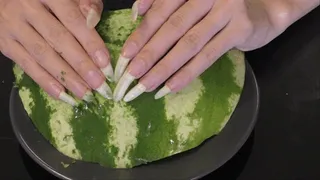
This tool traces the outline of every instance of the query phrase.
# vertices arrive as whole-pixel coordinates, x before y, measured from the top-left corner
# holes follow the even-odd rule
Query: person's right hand
[[[72,92],[75,96],[86,101],[91,101],[93,97],[92,90],[96,91],[106,98],[111,99],[112,93],[110,88],[105,81],[106,77],[111,81],[113,77],[113,72],[109,58],[109,53],[103,41],[94,28],[99,21],[103,7],[102,0],[0,0],[0,51],[6,56],[11,59],[17,64],[42,88],[50,95],[55,98],[62,100],[72,105],[76,105],[76,101],[69,95],[65,92],[65,88]]]

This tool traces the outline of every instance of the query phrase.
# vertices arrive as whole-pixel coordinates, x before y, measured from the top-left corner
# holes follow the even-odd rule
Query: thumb
[[[91,29],[93,28],[99,23],[103,9],[103,4],[102,0],[80,0],[79,3],[80,1],[79,5],[82,13],[86,18],[87,23],[87,27]]]

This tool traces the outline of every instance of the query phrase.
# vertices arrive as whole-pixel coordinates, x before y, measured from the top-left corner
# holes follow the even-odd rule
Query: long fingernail
[[[73,106],[76,106],[77,104],[76,100],[72,97],[63,91],[59,94],[59,99]]]
[[[134,23],[137,19],[139,11],[138,7],[139,3],[139,0],[136,0],[132,7],[132,19]]]
[[[165,86],[159,90],[155,95],[155,99],[159,99],[165,96],[170,93],[171,93],[171,89],[167,86]]]
[[[87,20],[86,18],[87,22],[87,27],[91,29],[95,28],[95,26],[99,23],[100,19],[100,16],[99,15],[94,8],[90,8],[89,12],[88,10]]]
[[[116,65],[115,70],[114,78],[115,82],[118,82],[121,77],[123,74],[126,68],[127,67],[130,60],[129,58],[126,58],[121,55],[120,55]]]
[[[119,82],[116,87],[114,93],[114,101],[116,101],[116,102],[121,100],[125,94],[128,88],[133,81],[134,81],[135,77],[131,75],[127,72],[120,78]]]
[[[114,74],[113,69],[111,63],[108,63],[110,64],[105,67],[106,68],[101,68],[101,70],[109,81],[112,82],[114,81]]]
[[[126,96],[124,97],[124,101],[127,102],[131,101],[135,99],[139,96],[146,91],[146,87],[142,84],[138,83],[140,84],[138,84],[128,92]]]
[[[104,97],[107,99],[112,99],[112,91],[110,87],[108,86],[106,82],[103,82],[101,86],[95,90],[98,92]]]
[[[114,75],[113,69],[111,64],[110,62],[110,58],[107,52],[103,50],[99,50],[95,52],[93,59],[97,65],[105,68],[101,68],[101,70],[105,76],[109,81],[113,81]]]
[[[92,102],[94,98],[93,93],[91,91],[87,91],[83,97],[82,99],[86,101],[87,102]]]

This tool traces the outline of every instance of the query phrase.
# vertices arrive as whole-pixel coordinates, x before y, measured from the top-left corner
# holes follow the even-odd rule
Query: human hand
[[[72,105],[76,105],[76,101],[69,95],[65,92],[65,88],[72,92],[75,96],[86,101],[91,101],[93,98],[92,89],[98,92],[107,99],[113,98],[111,90],[105,81],[107,76],[109,80],[113,78],[113,72],[109,58],[109,53],[103,41],[94,28],[100,20],[103,4],[101,0],[32,0],[25,1],[19,0],[0,0],[0,51],[6,56],[11,59],[17,64],[41,87],[50,95],[55,98],[62,100]]]
[[[128,102],[134,99],[142,93],[154,91],[158,86],[165,82],[165,86],[155,95],[156,99],[160,98],[171,92],[178,92],[213,64],[216,60],[230,49],[235,48],[245,51],[256,49],[266,44],[285,30],[288,25],[293,21],[290,17],[291,9],[290,1],[282,0],[269,3],[268,0],[190,0],[186,2],[185,0],[177,0],[173,1],[165,0],[137,0],[133,7],[133,19],[137,18],[137,14],[144,15],[144,18],[137,30],[129,37],[124,46],[122,52],[115,70],[115,79],[119,81],[114,93],[114,100],[119,101],[124,97],[124,101]],[[140,79],[138,84],[125,95],[127,89],[135,79]]]

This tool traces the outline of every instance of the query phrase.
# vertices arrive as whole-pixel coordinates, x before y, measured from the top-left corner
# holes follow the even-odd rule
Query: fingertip
[[[155,0],[138,0],[135,2],[139,1],[138,6],[138,15],[144,15],[151,7],[154,1]]]
[[[155,95],[155,98],[156,100],[161,98],[171,93],[171,90],[169,86],[167,85],[166,85],[160,89]]]
[[[78,103],[77,102],[72,96],[68,95],[65,91],[61,91],[59,95],[59,99],[68,104],[72,106],[77,106]]]
[[[52,97],[56,99],[59,99],[60,94],[63,90],[64,92],[64,87],[60,84],[55,83],[51,82],[50,84],[49,82],[49,86],[46,86],[42,88]]]
[[[55,83],[50,83],[48,87],[43,89],[52,97],[56,99],[58,99],[72,106],[76,106],[77,105],[77,101],[71,96],[65,92],[65,90],[62,86],[62,85]]]
[[[129,91],[125,96],[123,100],[126,102],[129,102],[135,99],[139,96],[146,91],[146,86],[140,83],[139,83]]]

